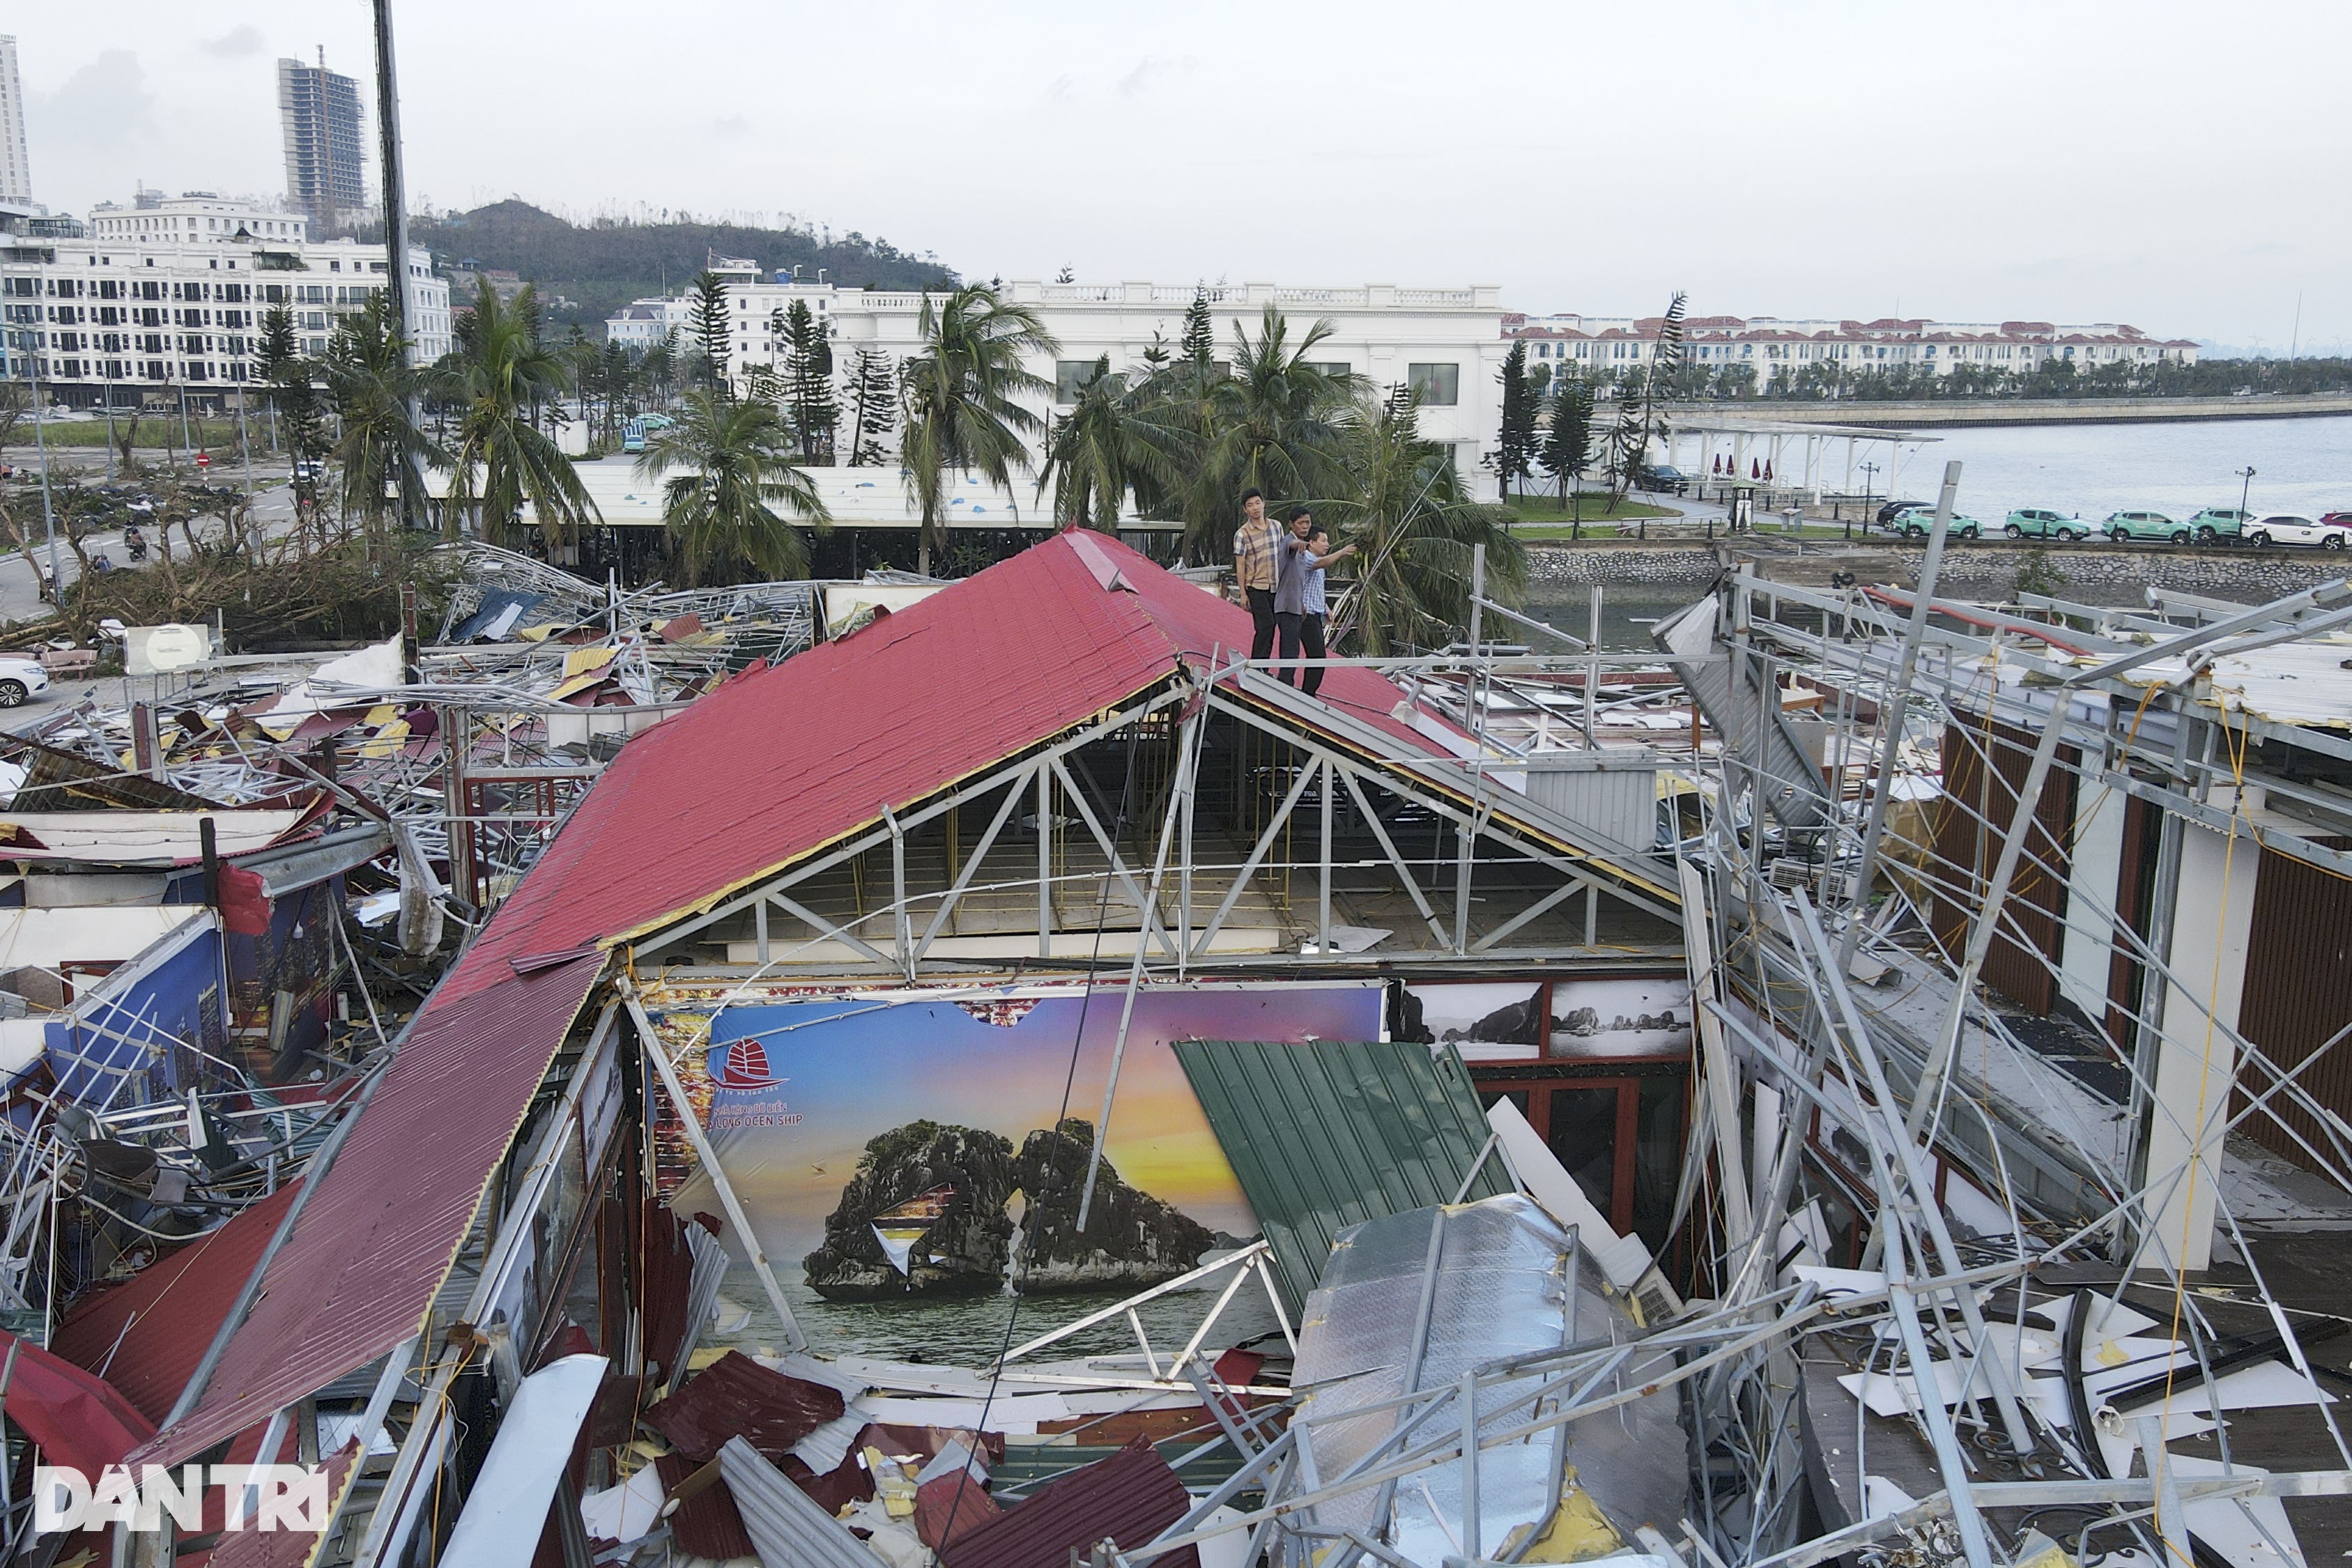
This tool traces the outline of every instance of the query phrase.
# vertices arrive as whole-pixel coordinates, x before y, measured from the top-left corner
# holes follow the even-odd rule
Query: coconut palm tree
[[[1360,565],[1332,607],[1333,644],[1349,629],[1360,630],[1362,655],[1381,657],[1447,641],[1467,624],[1474,547],[1486,544],[1487,595],[1503,601],[1515,598],[1527,581],[1526,546],[1508,531],[1509,514],[1503,508],[1469,502],[1449,446],[1420,437],[1414,398],[1400,389],[1382,408],[1351,415],[1344,425],[1347,478],[1342,499],[1324,508],[1336,539],[1359,546]]]
[[[1010,489],[1012,470],[1027,463],[1024,437],[1043,431],[1045,422],[1020,399],[1051,392],[1051,384],[1024,366],[1024,354],[1052,355],[1059,347],[1031,308],[1007,301],[993,285],[971,283],[938,299],[926,294],[918,322],[922,349],[906,361],[902,377],[903,428],[901,449],[908,499],[919,511],[919,570],[928,574],[932,546],[945,543],[945,510],[950,470],[975,472],[998,486]]]
[[[570,459],[533,422],[538,405],[559,396],[568,379],[562,355],[541,342],[535,288],[525,284],[511,304],[504,304],[485,279],[468,312],[457,321],[455,349],[436,366],[431,380],[439,397],[456,409],[457,421],[445,532],[456,538],[462,510],[472,508],[481,537],[499,544],[527,503],[536,510],[544,538],[551,547],[598,515]]]
[[[1344,494],[1349,475],[1347,429],[1370,388],[1367,377],[1327,369],[1307,358],[1335,331],[1329,321],[1317,321],[1293,345],[1285,316],[1269,302],[1255,342],[1238,321],[1234,324],[1238,345],[1230,375],[1201,377],[1208,417],[1182,505],[1187,555],[1197,561],[1220,559],[1239,521],[1239,494],[1253,486],[1273,498],[1306,500]]]
[[[1156,417],[1148,384],[1130,388],[1123,377],[1111,374],[1108,354],[1099,357],[1070,411],[1054,420],[1046,442],[1045,465],[1037,486],[1040,496],[1052,485],[1056,521],[1113,531],[1123,503],[1131,492],[1141,498],[1176,487],[1183,471],[1181,457],[1186,447],[1181,429]]]
[[[688,586],[701,586],[709,577],[734,577],[744,565],[764,580],[801,579],[808,575],[808,549],[800,532],[778,510],[829,531],[830,514],[808,477],[792,463],[793,432],[777,406],[765,401],[729,399],[713,389],[697,389],[685,395],[676,424],[651,435],[635,468],[639,476],[653,479],[669,474],[663,491],[665,522]]]
[[[445,463],[446,457],[412,418],[413,399],[420,394],[424,379],[408,359],[408,342],[394,332],[387,293],[373,293],[362,310],[340,321],[321,364],[327,393],[341,431],[331,450],[341,473],[341,509],[346,518],[357,516],[368,533],[381,532],[391,514],[415,519],[425,511],[423,475],[425,466]]]

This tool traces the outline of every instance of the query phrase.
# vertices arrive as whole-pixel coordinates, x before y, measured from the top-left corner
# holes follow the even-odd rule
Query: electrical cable
[[[941,1541],[931,1548],[928,1568],[939,1568],[944,1548],[951,1538],[973,1467],[977,1464],[990,1413],[997,1398],[1024,1297],[1022,1289],[1042,1222],[1042,1208],[1034,1202],[1030,1206],[1041,1223],[1024,1226],[1020,1249],[1006,1278],[1013,1297],[998,1353],[991,1363],[989,1385],[941,1527]],[[1097,925],[1083,985],[1061,1103],[1053,1125],[1056,1134],[1067,1116],[1083,1045],[1084,1028],[1095,987],[1107,918],[1112,873],[1107,867],[1099,880]],[[1133,798],[1135,770],[1131,754],[1122,788],[1119,812],[1108,836],[1115,841],[1126,830]],[[1050,1188],[1053,1156],[1059,1143],[1048,1142],[1045,1186]],[[1041,810],[1037,826],[1041,837],[1053,831],[1048,816]]]

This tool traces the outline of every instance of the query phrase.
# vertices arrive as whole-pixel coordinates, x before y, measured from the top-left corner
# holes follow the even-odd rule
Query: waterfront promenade
[[[2127,424],[2205,420],[2296,417],[2352,413],[2352,393],[2216,397],[2011,399],[1999,398],[1895,401],[1790,401],[1762,399],[1684,403],[1664,405],[1668,416],[1702,416],[1711,424],[1741,419],[1908,430],[1944,426]]]

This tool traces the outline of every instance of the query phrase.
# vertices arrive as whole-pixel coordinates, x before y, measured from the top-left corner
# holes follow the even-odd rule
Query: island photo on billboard
[[[1555,980],[1551,985],[1547,1054],[1553,1058],[1644,1058],[1679,1057],[1689,1053],[1694,1025],[1693,988],[1686,975]]]
[[[1541,1057],[1544,1034],[1544,982],[1538,981],[1492,983],[1408,983],[1403,986],[1394,1030],[1395,1037],[1435,1045],[1453,1045],[1465,1062],[1535,1061]]]

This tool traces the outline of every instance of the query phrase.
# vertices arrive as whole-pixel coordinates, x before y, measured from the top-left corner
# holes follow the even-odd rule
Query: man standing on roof
[[[1279,658],[1285,661],[1298,658],[1303,648],[1307,663],[1297,684],[1309,696],[1317,694],[1324,673],[1320,661],[1326,658],[1324,576],[1328,564],[1357,553],[1354,544],[1332,551],[1328,536],[1316,531],[1310,509],[1297,505],[1288,511],[1288,529],[1282,542],[1277,588],[1275,596],[1275,617],[1279,634]],[[1291,667],[1286,662],[1275,673],[1286,683],[1291,683]]]
[[[1261,490],[1251,487],[1242,495],[1243,524],[1234,536],[1234,549],[1235,583],[1253,618],[1254,627],[1250,657],[1254,660],[1265,660],[1274,654],[1276,631],[1275,597],[1277,585],[1278,560],[1286,534],[1268,516]]]

